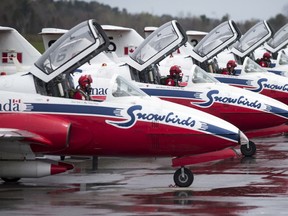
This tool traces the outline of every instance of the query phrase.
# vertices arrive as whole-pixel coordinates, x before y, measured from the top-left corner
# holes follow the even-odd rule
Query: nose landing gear
[[[194,176],[191,170],[188,169],[184,167],[180,167],[174,174],[174,180],[175,184],[179,187],[188,187],[192,184],[194,180]]]
[[[186,166],[196,164],[213,161],[222,159],[231,158],[237,156],[236,152],[231,148],[226,148],[221,150],[199,154],[189,156],[177,157],[173,158],[172,161],[172,167],[180,167],[174,174],[174,181],[176,186],[181,187],[188,187],[192,184],[194,180],[194,176],[192,172],[188,169],[184,167]]]
[[[249,140],[249,144],[245,145],[241,145],[240,149],[242,154],[247,157],[251,157],[252,156],[256,153],[256,146],[254,142],[250,141]]]

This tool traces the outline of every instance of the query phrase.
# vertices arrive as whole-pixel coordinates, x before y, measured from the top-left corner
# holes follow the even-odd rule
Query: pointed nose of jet
[[[282,102],[267,96],[261,94],[246,90],[226,85],[227,84],[219,84],[219,96],[215,97],[215,101],[221,102],[223,103],[227,102],[227,108],[230,103],[233,107],[228,108],[223,110],[224,115],[220,117],[230,122],[236,126],[241,130],[245,132],[273,127],[281,125],[287,123],[288,117],[288,106]]]
[[[255,122],[259,122],[256,124],[260,124],[265,128],[279,126],[279,125],[284,124],[288,122],[288,105],[282,102],[270,97],[264,95],[258,94],[257,96],[257,100],[259,104],[257,108],[259,107],[259,116],[258,118],[253,121]],[[250,94],[254,92],[249,92]],[[250,119],[253,120],[253,118]]]
[[[173,135],[169,130],[169,136],[166,135],[167,143],[173,143],[172,139],[176,139],[175,142],[178,148],[175,151],[174,155],[200,154],[206,152],[217,151],[229,147],[234,147],[240,144],[245,146],[249,141],[245,134],[239,130],[239,128],[224,120],[202,111],[172,103],[166,101],[161,105],[164,105],[163,110],[164,113],[168,113],[164,119],[165,123],[174,127],[175,127]],[[162,129],[161,133],[165,133]]]

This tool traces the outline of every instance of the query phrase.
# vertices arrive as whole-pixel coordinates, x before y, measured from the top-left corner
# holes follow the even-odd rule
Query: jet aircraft
[[[107,87],[105,84],[105,77],[109,77],[111,73],[118,73],[128,79],[135,82],[141,89],[150,95],[156,96],[166,100],[199,109],[224,119],[230,122],[243,130],[248,137],[262,136],[267,134],[267,128],[272,129],[268,132],[275,131],[273,127],[281,125],[287,122],[287,105],[267,97],[252,92],[221,84],[210,75],[197,66],[193,64],[191,58],[183,58],[182,54],[184,50],[180,46],[186,42],[184,33],[176,22],[172,22],[157,29],[153,27],[154,35],[162,35],[164,42],[167,37],[167,32],[168,26],[178,29],[179,34],[174,38],[178,37],[180,42],[171,44],[168,47],[162,46],[161,54],[153,52],[154,57],[146,49],[147,46],[152,49],[158,44],[153,41],[161,41],[161,36],[156,39],[152,36],[140,44],[139,35],[134,43],[138,47],[129,55],[123,54],[128,41],[131,43],[131,35],[136,33],[129,29],[125,28],[123,32],[120,30],[124,27],[117,27],[113,33],[113,27],[110,27],[106,32],[109,38],[111,38],[116,55],[109,59],[103,59],[91,60],[91,65],[87,65],[80,68],[81,73],[75,73],[75,80],[84,73],[93,75],[97,81],[94,85],[92,94],[95,99],[105,98]],[[182,65],[183,79],[187,85],[184,87],[179,87],[165,86],[160,84],[159,78],[163,71],[168,71],[172,64]],[[230,43],[234,42],[238,37],[239,31],[233,22],[229,21],[220,26],[221,32],[224,38],[219,39],[218,45],[222,45],[222,41]],[[256,148],[255,144],[251,141],[248,149],[242,146],[242,153],[247,156],[255,154]],[[139,53],[149,60],[140,64],[132,60],[134,52]],[[165,60],[169,67],[164,67],[161,61],[164,56],[168,56]],[[49,41],[49,35],[42,34],[44,43]],[[117,56],[121,56],[121,60],[116,60],[117,64],[113,61]],[[130,40],[124,40],[129,31],[130,36]],[[160,61],[161,67],[149,67],[158,64]],[[185,44],[186,47],[192,47],[188,44]],[[173,54],[173,58],[168,57]],[[222,30],[226,30],[225,34]],[[208,59],[205,55],[204,59]],[[213,31],[218,33],[218,30]],[[111,55],[110,50],[108,55]]]
[[[137,49],[129,56],[124,56],[119,50],[116,56],[120,55],[121,59],[116,61],[117,64],[111,60],[116,58],[106,59],[101,59],[91,60],[91,65],[86,65],[80,68],[81,73],[75,73],[76,78],[80,76],[84,73],[93,75],[97,83],[94,83],[92,95],[95,99],[105,98],[105,93],[107,89],[105,78],[109,78],[112,74],[117,73],[134,82],[145,92],[151,95],[159,97],[162,99],[191,107],[204,111],[222,118],[230,122],[243,130],[248,137],[266,135],[263,129],[272,128],[287,123],[287,105],[267,97],[245,90],[243,90],[220,83],[192,62],[191,58],[176,58],[180,46],[187,42],[185,35],[180,25],[176,21],[172,21],[165,24],[156,30],[140,44],[134,43],[137,44]],[[166,56],[167,61],[173,60],[173,64],[169,63],[169,67],[174,64],[181,65],[184,75],[182,80],[187,84],[185,87],[177,87],[161,85],[158,67],[152,67],[160,62],[161,66],[160,70],[170,71],[161,64],[161,60]],[[239,36],[238,31],[233,22],[229,21],[221,25],[221,30],[226,30],[225,34],[221,31],[223,38],[219,39],[221,45],[223,40],[233,42]],[[124,40],[127,29],[122,35],[118,27],[114,33],[110,27],[108,33],[109,38],[113,38],[113,43],[117,49],[124,50],[125,45]],[[250,142],[249,148],[241,147],[242,153],[247,156],[255,154],[256,148],[255,143]],[[178,38],[178,41],[171,42],[169,38]],[[159,52],[155,51],[160,44]],[[46,41],[50,41],[46,36]],[[173,54],[173,59],[169,56]]]
[[[99,24],[92,19],[79,24],[67,32],[51,45],[41,57],[25,72],[20,72],[0,77],[0,135],[0,177],[6,181],[16,181],[20,178],[31,177],[38,177],[60,173],[73,168],[70,164],[54,161],[47,161],[40,158],[44,155],[82,155],[117,156],[172,157],[172,167],[181,167],[175,172],[174,177],[175,184],[181,187],[186,187],[191,185],[194,179],[193,174],[186,166],[194,163],[235,156],[235,152],[232,148],[242,145],[248,146],[249,141],[245,134],[232,124],[212,115],[184,106],[162,100],[158,98],[149,96],[129,82],[117,75],[112,76],[109,82],[106,99],[102,101],[77,100],[70,97],[69,90],[74,89],[73,74],[75,70],[109,47],[109,39]]]

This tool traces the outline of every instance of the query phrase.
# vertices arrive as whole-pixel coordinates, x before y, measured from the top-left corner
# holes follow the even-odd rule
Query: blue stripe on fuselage
[[[189,91],[170,89],[172,90],[160,89],[155,89],[141,88],[141,90],[145,92],[147,94],[151,96],[166,97],[183,98],[194,99],[198,99],[200,98],[196,96],[202,92],[197,92]]]
[[[234,134],[236,133],[229,131],[231,130],[227,130],[223,128],[221,128],[217,126],[205,123],[202,123],[203,126],[202,126],[200,130],[202,130],[202,127],[205,132],[205,130],[212,131],[219,136],[227,138],[227,139],[231,139],[237,142],[239,141],[238,138],[239,138],[238,134]]]
[[[281,75],[282,77],[283,71],[275,70],[269,70],[269,69],[267,70],[271,73],[273,73],[277,75]]]
[[[236,78],[226,77],[228,78],[224,77],[215,77],[217,80],[223,83],[238,85],[247,86],[248,84],[248,87],[250,82],[251,84],[252,80],[242,79]]]
[[[122,110],[122,108],[101,107],[97,106],[98,107],[86,105],[84,106],[78,106],[67,104],[46,104],[38,103],[34,103],[33,102],[31,111],[36,112],[40,112],[59,113],[64,113],[83,114],[103,115],[108,116],[118,116],[115,111],[116,110]]]
[[[267,104],[268,108],[268,111],[275,114],[276,115],[278,115],[288,119],[288,110],[284,110],[280,108],[268,105]]]

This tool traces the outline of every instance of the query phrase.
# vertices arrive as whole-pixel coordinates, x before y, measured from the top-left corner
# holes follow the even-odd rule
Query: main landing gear
[[[191,170],[188,169],[184,167],[180,167],[174,174],[174,180],[175,184],[179,187],[188,187],[192,184],[194,180],[194,176]]]
[[[256,144],[254,142],[250,141],[249,140],[249,144],[245,145],[241,145],[240,149],[242,154],[247,157],[249,157],[253,156],[256,152]]]

